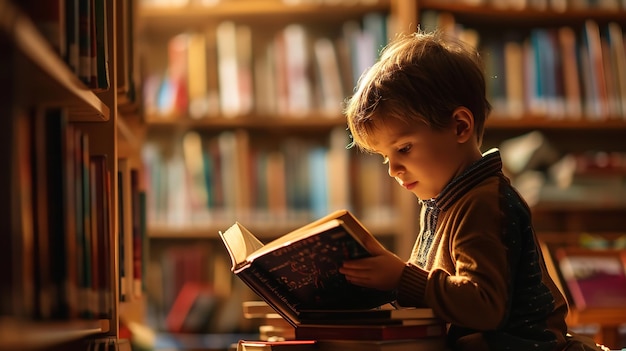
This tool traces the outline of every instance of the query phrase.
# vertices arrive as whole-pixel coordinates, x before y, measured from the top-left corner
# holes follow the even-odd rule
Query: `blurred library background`
[[[34,0],[1,2],[3,16],[2,57],[7,64],[5,108],[8,131],[20,132],[28,118],[15,111],[44,106],[48,115],[51,102],[40,96],[53,95],[54,113],[66,116],[76,150],[89,138],[86,160],[107,153],[102,183],[100,204],[94,205],[93,224],[107,222],[73,244],[63,233],[82,233],[83,223],[57,224],[67,231],[41,234],[41,219],[54,217],[53,184],[13,176],[3,199],[7,207],[19,205],[6,215],[14,231],[2,249],[14,272],[1,292],[12,302],[1,309],[9,322],[0,323],[0,350],[10,350],[21,344],[7,332],[19,325],[36,338],[49,338],[37,321],[98,321],[79,328],[80,340],[129,340],[134,350],[225,349],[236,339],[281,336],[289,326],[244,313],[244,302],[261,300],[231,272],[232,262],[218,234],[238,221],[265,243],[337,209],[350,209],[385,245],[407,259],[418,229],[418,202],[394,183],[379,159],[346,147],[350,141],[342,111],[344,100],[351,95],[361,73],[376,61],[380,49],[398,33],[439,29],[477,46],[484,60],[489,98],[494,108],[486,124],[483,150],[500,147],[506,174],[531,206],[535,228],[548,266],[571,306],[568,322],[572,330],[588,335],[614,349],[626,348],[626,35],[626,0],[49,0],[55,11],[42,11]],[[46,161],[46,143],[35,143],[38,134],[25,133],[33,144],[11,138],[5,144],[20,155],[38,154],[31,168],[6,153],[5,161],[25,173],[40,166],[52,173],[56,165]],[[41,313],[50,298],[46,283],[54,290],[87,297],[105,312],[74,305],[64,297],[60,314]],[[75,191],[57,195],[74,210],[67,218],[87,212]],[[77,267],[88,263],[94,275],[81,280]],[[55,163],[78,169],[80,162],[64,160],[62,149]],[[92,26],[81,24],[85,4],[90,4]],[[62,258],[55,259],[54,236],[62,237]],[[82,34],[90,29],[93,35],[88,58]],[[62,260],[60,278],[48,265]],[[86,75],[78,62],[93,61]],[[14,199],[39,193],[31,203]],[[53,336],[72,341],[76,337],[54,332]],[[34,79],[47,71],[44,85]],[[107,64],[98,72],[99,54]],[[41,266],[49,273],[31,273]],[[74,181],[61,181],[63,190]],[[38,343],[25,349],[44,349]]]

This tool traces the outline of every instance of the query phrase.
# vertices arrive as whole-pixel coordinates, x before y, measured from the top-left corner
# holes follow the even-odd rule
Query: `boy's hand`
[[[346,279],[350,282],[356,285],[383,290],[392,290],[396,288],[400,280],[405,264],[399,257],[387,250],[379,244],[366,243],[367,247],[374,256],[362,259],[345,261],[339,272],[345,275]]]

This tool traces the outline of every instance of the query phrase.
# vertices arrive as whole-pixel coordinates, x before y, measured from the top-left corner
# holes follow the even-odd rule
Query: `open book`
[[[295,327],[300,323],[299,313],[304,310],[348,310],[373,308],[395,300],[393,291],[383,291],[355,286],[347,281],[338,270],[344,260],[362,258],[370,255],[362,242],[375,238],[348,210],[339,210],[293,231],[265,245],[238,222],[233,225],[225,232],[219,232],[232,260],[232,271],[258,295]]]

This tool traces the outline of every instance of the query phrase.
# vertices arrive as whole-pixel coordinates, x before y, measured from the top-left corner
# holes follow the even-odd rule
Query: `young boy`
[[[485,122],[491,107],[485,96],[485,79],[478,53],[460,42],[436,33],[419,33],[398,37],[381,54],[380,60],[361,77],[355,93],[347,103],[346,114],[354,144],[363,150],[381,155],[391,177],[416,196],[421,204],[421,226],[410,259],[406,262],[376,243],[368,243],[375,257],[345,262],[340,271],[354,284],[386,290],[395,289],[401,306],[429,306],[441,318],[449,323],[448,340],[453,350],[599,350],[590,339],[584,344],[567,336],[565,318],[568,308],[566,302],[547,272],[532,225],[529,208],[502,172],[502,162],[497,148],[482,154],[480,148]]]

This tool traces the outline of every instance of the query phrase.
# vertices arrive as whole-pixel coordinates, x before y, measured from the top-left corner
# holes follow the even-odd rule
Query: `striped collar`
[[[423,201],[423,205],[433,206],[441,210],[445,211],[459,198],[472,188],[483,181],[487,178],[501,173],[502,169],[502,162],[499,150],[496,148],[492,148],[483,154],[482,158],[474,163],[463,173],[459,176],[453,179],[443,190],[438,196],[432,199]]]

